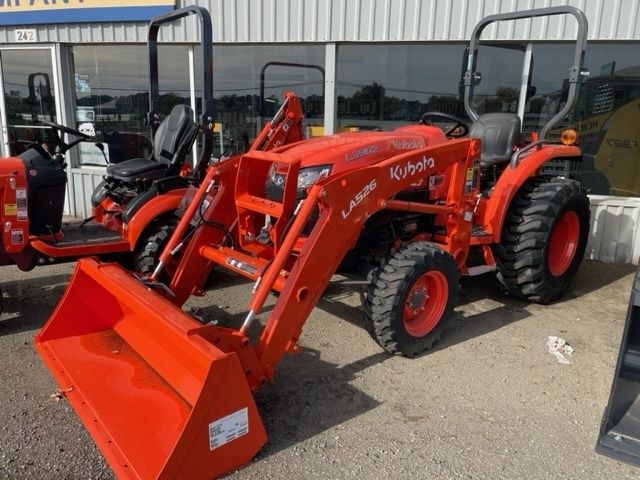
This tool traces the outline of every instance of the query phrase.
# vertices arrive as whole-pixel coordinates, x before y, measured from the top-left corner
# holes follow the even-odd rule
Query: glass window
[[[532,49],[532,61],[527,102],[525,106],[523,132],[540,132],[544,125],[565,106],[568,90],[568,78],[569,68],[573,63],[573,57],[575,49],[575,44],[533,44]],[[567,127],[568,122],[561,122],[557,128]]]
[[[48,135],[50,130],[41,124],[41,119],[56,122],[55,92],[50,49],[18,49],[16,50],[2,50],[0,54],[5,91],[3,92],[7,111],[7,127],[9,139],[10,155],[18,155],[27,149],[32,142],[53,141]]]
[[[419,120],[421,114],[427,111],[440,111],[459,116],[465,112],[459,97],[459,86],[464,45],[406,44],[388,45],[353,45],[339,46],[337,79],[338,87],[338,126],[342,129],[390,129],[400,125]]]
[[[96,133],[96,140],[104,143],[106,156],[111,164],[134,158],[145,157],[151,153],[151,133],[146,121],[149,108],[148,83],[148,55],[146,45],[73,46],[76,106],[75,110],[77,127],[91,125]],[[159,78],[161,114],[167,115],[175,104],[190,104],[188,58],[188,46],[160,45],[159,50]],[[80,145],[81,165],[105,165],[105,156],[92,144],[84,143]]]
[[[410,122],[417,122],[423,112],[437,111],[465,118],[462,84],[463,64],[466,68],[464,44],[423,44],[370,45],[347,45],[339,48],[338,80],[338,126],[343,129],[389,129]],[[495,111],[516,111],[520,87],[524,47],[480,45],[477,70],[482,72],[482,81],[475,89],[472,103],[480,114]]]
[[[476,70],[481,74],[481,81],[473,90],[472,104],[479,114],[498,112],[504,112],[517,113],[522,80],[525,45],[480,45]]]
[[[308,134],[317,133],[323,124],[324,100],[324,80],[322,70],[324,66],[324,45],[213,45],[213,84],[216,118],[220,132],[216,134],[214,156],[229,155],[246,151],[261,128],[262,124],[269,119],[281,105],[284,91],[293,90],[300,98],[305,116],[304,123]],[[196,79],[198,102],[200,104],[202,94],[201,83],[201,58],[200,49],[196,47]],[[260,100],[260,85],[261,73],[265,66],[264,77],[264,100]],[[290,66],[274,65],[266,66],[272,62],[283,62],[295,64]],[[263,112],[260,105],[264,104]]]
[[[578,131],[580,144],[583,151],[582,182],[592,194],[635,196],[640,195],[640,132],[637,127],[640,122],[640,58],[637,53],[637,45],[622,43],[588,43],[585,64],[590,74],[580,86],[576,106],[570,117],[559,125],[558,129],[572,124]],[[539,131],[546,122],[563,107],[568,91],[568,66],[573,63],[573,44],[534,44],[533,49],[533,60],[530,89],[533,93],[527,102],[524,121],[524,131]]]
[[[590,74],[582,86],[574,117],[584,154],[583,167],[583,182],[592,194],[609,194],[627,196],[640,196],[640,113],[640,58],[637,44],[615,43],[588,44],[586,62]]]

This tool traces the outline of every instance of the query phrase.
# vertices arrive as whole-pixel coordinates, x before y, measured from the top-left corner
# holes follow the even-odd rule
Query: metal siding
[[[640,9],[638,0],[195,0],[180,0],[177,6],[198,5],[208,8],[214,18],[214,42],[260,42],[391,41],[422,41],[426,40],[453,41],[468,39],[474,25],[485,15],[555,5],[570,5],[583,9],[589,21],[589,38],[603,40],[640,40]],[[37,25],[39,43],[72,43],[146,42],[146,22],[118,22],[105,24]],[[572,39],[577,29],[573,18],[556,17],[521,21],[488,27],[483,38],[505,40],[513,39],[556,40]],[[175,26],[163,28],[160,41],[173,42],[198,42],[198,32],[195,19],[191,17]],[[0,43],[14,43],[14,27],[1,27],[0,32]]]
[[[76,209],[72,214],[79,218],[88,218],[91,214],[92,210],[91,203],[91,194],[95,188],[102,180],[105,173],[105,169],[92,169],[86,168],[72,168],[71,173],[72,181],[74,186],[73,191]]]

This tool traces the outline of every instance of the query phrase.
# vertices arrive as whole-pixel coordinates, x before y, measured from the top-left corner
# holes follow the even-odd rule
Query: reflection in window
[[[609,43],[605,44],[590,44],[588,48],[587,64],[590,74],[581,87],[579,98],[574,117],[584,154],[583,161],[584,166],[583,181],[593,194],[608,194],[630,196],[640,196],[640,100],[640,60],[636,45],[620,43]]]
[[[347,45],[339,49],[338,84],[338,110],[339,126],[344,129],[352,128],[367,129],[376,128],[389,129],[405,123],[418,121],[423,112],[431,111],[442,112],[462,118],[466,118],[463,102],[462,82],[465,44],[437,44],[431,43],[404,45]],[[477,70],[482,72],[482,81],[475,87],[472,103],[480,114],[499,111],[516,112],[520,86],[524,47],[480,45]]]
[[[267,68],[264,75],[265,85],[264,111],[260,112],[260,74],[265,65],[271,62],[286,62],[324,67],[324,45],[213,45],[213,85],[215,105],[216,122],[220,131],[215,137],[214,156],[229,155],[243,152],[248,149],[264,122],[268,121],[281,105],[285,91],[293,90],[300,98],[305,116],[304,124],[308,134],[318,133],[318,127],[323,126],[324,108],[324,100],[323,96],[324,80],[321,72],[317,69],[274,65]],[[195,54],[196,82],[199,110],[202,96],[201,79],[201,55],[198,47]]]
[[[417,122],[423,112],[438,111],[457,116],[464,116],[464,110],[459,93],[464,45],[413,44],[409,45],[347,45],[339,47],[338,58],[338,126],[342,129],[390,129],[408,122]]]
[[[569,69],[573,62],[575,44],[534,44],[532,48],[532,65],[530,75],[529,97],[525,106],[523,132],[540,132],[546,123],[565,106],[568,93],[568,79]],[[568,125],[568,120],[560,123],[554,130],[560,130]]]
[[[33,50],[3,50],[1,54],[3,75],[4,75],[5,100],[10,151],[10,155],[18,155],[28,149],[31,143],[46,141],[53,143],[52,139],[48,137],[50,130],[41,125],[40,120],[56,121],[55,92],[50,50]]]
[[[526,46],[522,45],[480,45],[478,53],[478,60],[476,70],[482,74],[481,82],[473,89],[472,104],[479,114],[498,112],[504,112],[517,113],[522,79],[522,71]]]
[[[110,163],[117,163],[128,159],[148,156],[151,152],[151,142],[150,129],[146,123],[149,106],[148,87],[148,54],[146,45],[129,45],[125,47],[103,46],[73,46],[77,127],[92,125],[97,135],[96,140],[104,143],[106,155]],[[159,67],[160,109],[162,115],[168,115],[175,104],[190,104],[188,62],[188,46],[160,45],[159,50]],[[82,143],[80,153],[81,163],[85,165],[105,165],[105,157],[93,144]]]

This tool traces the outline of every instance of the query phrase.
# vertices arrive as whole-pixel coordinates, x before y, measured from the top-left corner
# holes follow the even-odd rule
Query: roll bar
[[[562,110],[547,122],[540,133],[539,139],[543,140],[550,129],[566,116],[574,105],[577,99],[578,85],[584,72],[583,68],[587,37],[587,19],[583,12],[575,7],[566,6],[551,7],[508,13],[492,15],[485,18],[476,25],[472,33],[469,45],[469,53],[466,71],[463,78],[464,88],[464,103],[465,111],[474,122],[478,117],[478,113],[471,105],[470,101],[473,94],[473,89],[481,80],[480,74],[476,72],[478,51],[481,34],[488,25],[495,22],[558,15],[573,15],[578,23],[578,27],[573,62],[569,70],[569,90],[566,103]]]
[[[265,64],[262,68],[260,74],[260,117],[264,117],[265,103],[265,77],[267,68],[274,66],[281,66],[298,68],[313,69],[317,70],[321,73],[323,82],[322,83],[322,96],[324,99],[325,84],[324,86],[325,72],[324,68],[318,65],[310,64],[305,64],[290,62],[273,61]]]
[[[166,23],[175,21],[193,14],[199,17],[201,28],[201,49],[203,70],[202,74],[203,96],[203,111],[200,120],[204,138],[202,154],[195,171],[202,176],[206,168],[213,149],[213,130],[215,117],[213,95],[213,77],[212,46],[213,42],[212,23],[209,12],[201,7],[192,5],[152,18],[149,25],[148,38],[149,72],[149,108],[148,119],[154,134],[161,121],[160,106],[158,60],[158,33],[161,25]]]

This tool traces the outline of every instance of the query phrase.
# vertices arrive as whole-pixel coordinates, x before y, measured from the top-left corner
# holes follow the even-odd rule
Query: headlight
[[[300,190],[305,189],[313,185],[319,181],[327,177],[331,170],[331,166],[327,165],[323,165],[321,166],[309,167],[300,169],[298,174],[297,189]]]
[[[297,184],[297,192],[296,197],[300,199],[306,197],[306,189],[328,176],[331,171],[331,165],[323,165],[319,166],[307,167],[299,170]],[[268,171],[266,186],[267,195],[271,200],[282,201],[286,177],[286,175],[278,173],[275,162]]]
[[[269,169],[268,174],[267,183],[273,185],[277,187],[283,188],[285,180],[285,175],[277,173],[276,164],[277,163],[273,163]]]

